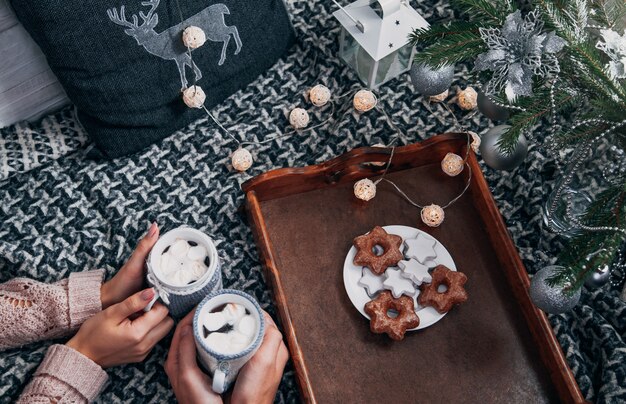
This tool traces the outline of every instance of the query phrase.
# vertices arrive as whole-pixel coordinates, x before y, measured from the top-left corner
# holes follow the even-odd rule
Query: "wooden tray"
[[[266,279],[273,291],[295,368],[303,401],[312,403],[359,402],[451,402],[503,402],[507,403],[585,402],[546,316],[531,303],[528,294],[529,278],[497,208],[474,155],[469,158],[472,175],[470,190],[446,212],[446,219],[440,228],[431,229],[421,223],[418,209],[411,206],[385,183],[380,184],[376,198],[366,204],[353,197],[353,184],[357,179],[374,177],[383,170],[363,163],[388,160],[390,150],[361,147],[325,163],[309,167],[278,169],[258,176],[243,184],[251,225],[266,272]],[[437,238],[451,253],[459,269],[468,275],[468,302],[454,309],[438,323],[426,329],[409,333],[400,343],[370,332],[368,321],[351,305],[342,281],[343,262],[354,237],[369,231],[374,225],[397,225],[418,227]],[[466,181],[468,170],[456,177],[448,177],[440,170],[440,161],[447,152],[464,153],[467,138],[460,134],[446,134],[396,149],[388,177],[420,203],[444,203],[459,193]]]

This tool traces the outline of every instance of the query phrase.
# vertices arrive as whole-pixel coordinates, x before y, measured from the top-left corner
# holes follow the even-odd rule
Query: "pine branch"
[[[462,32],[456,32],[447,34],[440,38],[437,42],[430,45],[420,52],[415,55],[415,62],[426,64],[433,67],[439,67],[445,65],[449,65],[464,61],[475,59],[478,55],[486,50],[486,46],[484,42],[477,31],[466,31]]]
[[[573,292],[581,287],[588,276],[597,268],[611,264],[618,249],[624,241],[624,234],[620,232],[608,231],[604,232],[587,232],[577,237],[571,242],[569,247],[563,251],[559,258],[559,263],[565,267],[546,281],[553,286],[566,286],[569,291]],[[589,207],[582,220],[586,224],[593,226],[604,225],[621,227],[626,219],[626,191],[623,185],[610,188],[601,193]]]
[[[504,153],[510,154],[515,150],[519,137],[526,131],[537,123],[542,118],[550,115],[552,111],[549,99],[549,93],[545,88],[531,97],[526,97],[518,99],[517,106],[523,107],[526,111],[519,112],[511,117],[508,123],[511,126],[507,132],[502,135],[497,145],[499,149]],[[556,111],[563,110],[573,103],[575,99],[573,95],[563,91],[557,91],[555,94],[555,107]]]
[[[589,5],[591,10],[595,11],[594,18],[598,24],[611,28],[620,23],[626,16],[626,2],[619,0],[592,0]]]
[[[489,24],[498,26],[503,24],[508,14],[512,13],[516,7],[509,0],[503,1],[475,0],[455,0],[454,2],[470,19],[481,20]]]

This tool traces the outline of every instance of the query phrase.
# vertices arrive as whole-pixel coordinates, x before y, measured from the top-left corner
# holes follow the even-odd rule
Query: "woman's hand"
[[[193,310],[179,323],[173,337],[167,359],[164,366],[177,399],[181,403],[222,403],[221,396],[212,391],[212,379],[202,371],[198,366],[196,360],[196,348],[192,330],[193,316],[196,310]]]
[[[244,366],[239,373],[233,391],[231,398],[231,403],[273,403],[280,383],[285,366],[289,357],[288,351],[283,341],[282,335],[272,318],[267,312],[263,311],[266,324],[265,333],[262,345],[253,357]]]
[[[113,304],[119,303],[133,294],[141,290],[145,278],[144,265],[150,251],[158,239],[159,233],[159,229],[156,223],[152,223],[147,233],[139,243],[130,258],[126,263],[111,280],[103,284],[101,288],[101,296],[102,308],[105,309]]]
[[[77,333],[66,345],[81,353],[102,367],[106,368],[122,364],[140,362],[144,360],[156,343],[166,335],[173,326],[174,322],[168,315],[168,309],[159,303],[155,304],[149,312],[134,316],[145,308],[155,295],[154,289],[149,288],[133,295],[119,303],[112,305],[84,322]],[[130,320],[131,315],[134,319]]]

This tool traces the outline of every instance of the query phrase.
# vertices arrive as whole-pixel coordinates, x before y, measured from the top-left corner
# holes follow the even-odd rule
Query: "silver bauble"
[[[590,288],[599,288],[603,286],[610,281],[611,273],[610,266],[606,265],[596,269],[589,275],[585,281],[585,285]]]
[[[494,169],[501,170],[513,170],[523,162],[527,155],[528,147],[526,138],[522,135],[519,136],[518,143],[512,153],[508,154],[499,150],[498,144],[502,135],[507,132],[510,126],[506,125],[499,125],[490,129],[482,136],[481,140],[480,151],[483,159],[487,165]]]
[[[570,295],[563,291],[562,287],[557,285],[553,287],[547,284],[546,280],[552,276],[558,270],[563,268],[559,266],[548,266],[539,271],[532,277],[529,292],[532,302],[539,308],[545,312],[555,314],[563,313],[569,311],[578,304],[581,294],[581,289],[577,290]]]
[[[503,121],[509,119],[509,111],[505,108],[501,107],[497,105],[487,96],[480,90],[478,93],[477,103],[479,111],[488,118],[495,121]]]
[[[433,96],[438,95],[449,89],[454,79],[454,66],[450,65],[444,66],[438,69],[434,69],[429,66],[422,64],[414,63],[410,70],[410,74],[411,80],[416,90],[420,93],[426,96]]]

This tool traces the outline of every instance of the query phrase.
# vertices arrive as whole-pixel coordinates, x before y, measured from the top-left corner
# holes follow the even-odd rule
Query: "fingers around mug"
[[[271,316],[264,310],[262,310],[264,318],[266,323],[275,327],[277,327],[275,322]]]
[[[137,329],[141,332],[147,333],[164,319],[168,316],[169,311],[168,308],[159,302],[156,302],[150,311],[144,313],[131,322],[133,327]]]
[[[113,316],[116,320],[120,321],[126,320],[129,316],[142,310],[150,303],[155,294],[154,289],[148,288],[134,294],[119,303],[113,305],[106,309],[107,312]]]
[[[174,325],[174,321],[170,317],[166,317],[146,334],[140,345],[141,345],[141,352],[148,352],[161,340],[167,335]]]
[[[196,347],[191,326],[184,326],[181,330],[180,337],[179,350],[178,348],[179,369],[181,373],[192,372],[196,371],[201,372],[196,361]]]
[[[136,248],[127,262],[125,266],[135,269],[143,271],[143,265],[147,258],[150,251],[158,239],[159,234],[159,230],[158,226],[155,221],[149,228],[145,236],[141,239]]]
[[[276,365],[278,370],[282,372],[289,358],[289,352],[285,344],[283,342],[279,347],[276,360]]]

